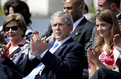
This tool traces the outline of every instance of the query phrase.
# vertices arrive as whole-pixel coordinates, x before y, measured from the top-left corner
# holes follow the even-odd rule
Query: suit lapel
[[[50,43],[47,44],[47,48],[49,51],[52,46],[53,46],[54,42]]]
[[[54,54],[57,56],[66,46],[66,44],[62,44],[55,52]]]
[[[16,53],[21,51],[21,50],[20,46],[19,48],[17,48],[14,52],[10,54],[9,58],[13,57],[15,55],[13,54],[17,54]]]
[[[118,18],[118,20],[121,20],[121,13]]]
[[[66,42],[61,45],[55,52],[54,54],[56,55],[56,56],[60,54],[62,50],[63,50],[67,47],[69,43],[73,41],[72,37],[71,39],[70,37]]]
[[[84,28],[84,25],[86,22],[87,21],[85,17],[84,17],[81,22],[80,22],[72,33],[71,35],[73,39],[74,38],[80,34],[82,29]]]

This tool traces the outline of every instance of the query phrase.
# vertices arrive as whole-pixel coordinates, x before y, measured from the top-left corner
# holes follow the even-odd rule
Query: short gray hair
[[[65,16],[65,20],[68,26],[73,24],[73,20],[71,15],[67,13],[60,11],[57,12],[52,15],[50,21],[52,26],[52,20],[54,17],[58,17]]]

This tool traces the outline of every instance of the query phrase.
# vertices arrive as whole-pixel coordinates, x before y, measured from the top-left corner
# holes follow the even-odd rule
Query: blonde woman
[[[4,20],[3,23],[3,29],[4,33],[8,36],[7,37],[10,41],[5,47],[4,45],[1,53],[0,51],[0,57],[2,61],[2,64],[17,71],[19,72],[17,73],[21,73],[24,77],[25,76],[34,68],[34,64],[36,66],[37,61],[33,63],[29,63],[27,61],[27,63],[25,62],[28,57],[30,50],[30,43],[25,40],[27,39],[24,39],[24,38],[27,28],[24,18],[21,14],[17,13],[14,13],[7,15]],[[26,66],[28,67],[23,66],[27,64],[28,64],[30,64]],[[7,73],[11,72],[9,71],[10,72],[5,72]],[[14,78],[17,79],[19,78]]]

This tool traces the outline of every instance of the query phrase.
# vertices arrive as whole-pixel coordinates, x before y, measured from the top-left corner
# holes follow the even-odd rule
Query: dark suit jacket
[[[11,68],[7,66],[2,64],[1,59],[0,60],[0,79],[22,79],[22,75],[20,74],[15,70],[14,70]]]
[[[34,59],[30,61],[27,54],[26,58],[22,61],[24,62],[17,62],[16,66],[11,59],[10,61],[11,56],[12,58],[15,53],[16,55],[16,53],[21,51],[21,48],[19,48],[25,45],[22,45],[12,53],[9,57],[9,59],[7,56],[4,62],[3,61],[1,65],[6,65],[5,68],[3,67],[4,72],[6,68],[8,71],[9,69],[7,69],[7,67],[8,65],[8,68],[10,68],[16,71],[24,76],[28,75],[31,71],[33,69],[39,64],[40,60],[40,55],[39,57],[40,53],[38,53],[38,56]],[[29,53],[29,50],[31,49],[27,49],[27,52],[25,51],[22,52],[25,53],[23,52]],[[22,58],[18,59],[21,61],[20,59]],[[7,73],[7,75],[8,75],[8,74]]]
[[[84,51],[84,47],[78,43],[73,41],[73,39],[71,38],[63,44],[56,50],[54,54],[53,54],[48,51],[47,52],[43,58],[42,59],[42,64],[43,62],[45,66],[46,66],[42,72],[41,76],[37,75],[36,78],[37,79],[81,79],[82,76],[83,64],[82,64],[84,60],[84,55],[85,55]],[[52,45],[51,43],[51,46],[49,45],[50,46],[49,49]]]
[[[90,79],[121,79],[121,73],[120,73],[116,71],[110,70],[112,69],[104,68],[99,68]]]
[[[73,39],[81,44],[85,47],[89,40],[90,40],[92,33],[93,28],[95,25],[95,24],[89,21],[84,17],[84,19],[82,19],[82,20],[75,29],[72,33],[71,35]]]
[[[88,43],[91,37],[93,28],[95,25],[95,24],[89,21],[84,17],[81,22],[80,22],[72,33],[71,35],[73,39],[83,45],[85,49],[87,43]],[[84,69],[85,68],[83,71],[83,79],[88,79],[88,74],[89,76],[88,72],[88,68],[87,55],[86,50],[85,53],[85,60],[83,64],[85,65]]]
[[[118,20],[121,20],[121,13],[118,18]]]

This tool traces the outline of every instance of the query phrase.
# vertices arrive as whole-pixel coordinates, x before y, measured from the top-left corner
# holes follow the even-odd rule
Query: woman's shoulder
[[[30,46],[30,42],[25,39],[23,39],[24,41],[23,45],[19,46],[22,48],[25,47],[29,47]]]

